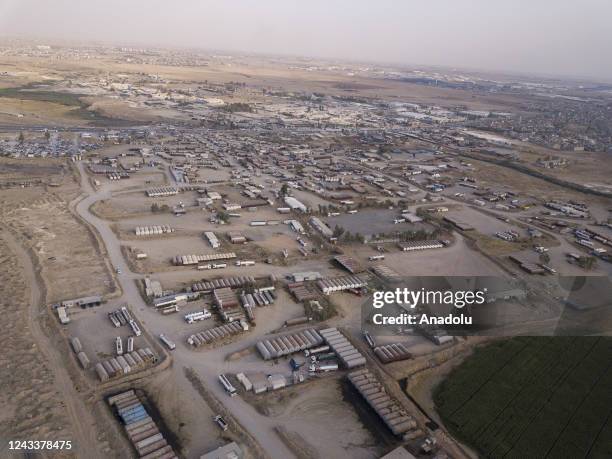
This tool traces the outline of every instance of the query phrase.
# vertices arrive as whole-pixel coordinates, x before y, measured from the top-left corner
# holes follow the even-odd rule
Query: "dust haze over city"
[[[612,458],[612,64],[612,3],[604,1],[362,1],[71,1],[0,0],[0,328],[3,340],[0,377],[0,458],[251,458],[346,459],[599,458]]]
[[[404,64],[439,65],[466,68],[575,76],[592,76],[612,81],[612,62],[604,57],[612,50],[612,33],[609,26],[612,4],[604,0],[558,2],[553,0],[506,2],[502,4],[483,0],[422,2],[345,0],[332,2],[318,1],[303,2],[278,0],[261,2],[240,0],[232,2],[185,0],[176,4],[165,1],[78,1],[4,0],[0,5],[0,29],[3,35],[28,36],[150,45],[162,45],[346,59]]]

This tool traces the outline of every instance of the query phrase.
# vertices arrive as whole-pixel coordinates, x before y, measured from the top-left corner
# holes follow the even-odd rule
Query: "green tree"
[[[286,183],[282,183],[284,184],[281,187],[280,192],[281,196],[287,196],[288,194],[289,188],[287,184]]]
[[[344,228],[338,225],[336,225],[333,232],[333,237],[340,238],[345,232]]]

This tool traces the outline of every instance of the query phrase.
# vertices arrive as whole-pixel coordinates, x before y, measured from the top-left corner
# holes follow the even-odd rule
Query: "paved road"
[[[261,371],[261,364],[244,362],[232,363],[225,360],[226,354],[244,348],[254,342],[256,338],[252,336],[247,340],[243,340],[205,353],[191,351],[177,342],[177,348],[173,353],[174,364],[178,367],[190,367],[194,369],[208,389],[220,400],[238,422],[247,429],[250,433],[272,458],[287,459],[295,456],[280,439],[274,430],[276,423],[273,419],[261,415],[240,397],[229,398],[217,380],[218,374],[224,372]],[[147,306],[140,294],[135,281],[143,276],[130,270],[121,252],[121,244],[116,235],[110,228],[108,223],[89,212],[90,206],[99,200],[111,198],[111,193],[102,187],[96,192],[89,182],[84,163],[80,161],[78,165],[81,176],[81,187],[87,196],[76,205],[76,212],[97,230],[106,247],[113,268],[120,268],[122,273],[116,276],[124,294],[119,300],[131,305],[133,311],[141,322],[146,324],[148,330],[154,337],[164,332],[158,313]],[[177,372],[181,377],[185,377],[182,372]],[[193,388],[195,396],[200,397]]]

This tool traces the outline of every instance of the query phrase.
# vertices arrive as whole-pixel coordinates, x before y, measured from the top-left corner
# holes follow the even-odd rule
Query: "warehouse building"
[[[165,197],[170,196],[177,195],[179,191],[177,188],[173,187],[158,187],[147,190],[146,193],[148,197]]]
[[[349,342],[347,338],[338,331],[337,328],[327,328],[329,329],[320,330],[320,334],[346,368],[351,369],[366,364],[366,358]]]
[[[255,345],[263,360],[269,360],[299,352],[320,345],[323,341],[321,335],[314,329],[306,329],[306,330],[286,335],[283,335],[260,341]]]
[[[255,284],[255,278],[251,276],[231,276],[233,277],[221,278],[207,281],[197,282],[192,285],[191,290],[195,292],[210,292],[215,289],[226,288],[238,288]]]
[[[226,253],[211,254],[197,255],[193,254],[191,255],[181,255],[175,256],[172,260],[173,264],[178,266],[183,265],[192,265],[204,262],[223,260],[231,259],[236,258],[236,254],[233,252]]]
[[[470,231],[474,229],[472,226],[462,221],[452,217],[446,216],[443,219],[444,221],[449,223],[459,229],[463,231]]]
[[[284,202],[293,210],[298,210],[304,213],[305,213],[309,210],[308,209],[304,204],[295,198],[291,196],[287,196],[284,198]]]
[[[331,293],[361,288],[367,286],[367,282],[364,280],[357,276],[344,276],[340,277],[320,279],[317,283],[318,286],[325,295],[330,295]]]
[[[322,275],[318,272],[312,271],[307,271],[305,272],[299,272],[293,273],[289,276],[292,280],[292,281],[297,283],[299,282],[310,281],[314,281],[320,279],[321,279]]]
[[[136,227],[134,231],[136,235],[140,237],[145,236],[158,235],[167,234],[175,231],[174,229],[167,225],[158,225],[154,226],[150,226]]]
[[[310,224],[325,237],[331,239],[333,236],[333,232],[329,226],[320,219],[317,217],[311,217],[310,220]]]
[[[391,344],[374,347],[374,352],[376,356],[380,359],[382,363],[389,363],[397,361],[410,359],[412,355],[405,346],[401,343],[394,343],[396,344]]]
[[[235,321],[190,335],[187,339],[187,343],[196,348],[198,348],[218,341],[223,340],[238,334],[248,331],[249,327],[245,321],[239,320],[240,321]]]
[[[419,241],[401,242],[397,244],[399,249],[405,252],[410,251],[415,251],[432,249],[443,248],[444,244],[438,240],[434,240],[430,241]]]
[[[339,264],[343,268],[348,271],[352,274],[356,274],[365,271],[365,269],[358,261],[351,257],[344,255],[339,255],[334,257],[335,262]]]
[[[156,308],[171,306],[176,304],[180,302],[187,301],[189,297],[188,293],[181,293],[177,294],[173,294],[160,297],[153,300],[153,306]]]

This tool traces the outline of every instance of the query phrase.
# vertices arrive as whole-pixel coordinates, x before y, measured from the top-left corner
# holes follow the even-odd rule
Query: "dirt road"
[[[42,329],[40,322],[45,313],[44,308],[45,301],[44,293],[40,285],[40,278],[28,253],[19,243],[15,237],[7,231],[3,231],[2,236],[16,255],[21,266],[28,286],[30,295],[29,320],[29,329],[54,376],[55,387],[60,392],[69,417],[74,435],[72,442],[79,458],[86,456],[93,459],[104,459],[105,455],[98,449],[99,443],[96,437],[95,421],[90,410],[83,401],[74,386],[71,378],[66,369],[60,353]]]
[[[240,349],[246,345],[242,342],[206,352],[206,358],[179,345],[172,355],[174,364],[183,368],[193,368],[211,393],[220,400],[229,412],[254,438],[267,452],[271,458],[287,459],[296,457],[283,442],[275,431],[276,425],[275,421],[256,412],[252,406],[239,397],[229,398],[217,380],[218,374],[225,371],[230,372],[244,371],[246,366],[236,367],[225,361],[225,355],[235,347]],[[134,312],[142,323],[146,323],[149,331],[152,335],[157,336],[164,331],[159,314],[145,304],[134,280],[143,279],[142,275],[131,271],[121,252],[121,244],[107,222],[92,214],[89,210],[90,206],[97,201],[108,198],[112,195],[103,187],[96,191],[92,187],[88,180],[83,162],[77,164],[81,175],[82,190],[88,195],[76,205],[75,209],[78,215],[95,228],[104,243],[113,268],[120,268],[121,274],[116,275],[123,293],[121,300],[131,305]],[[197,394],[189,382],[189,387],[185,384],[180,384]],[[181,377],[187,379],[180,371]]]

